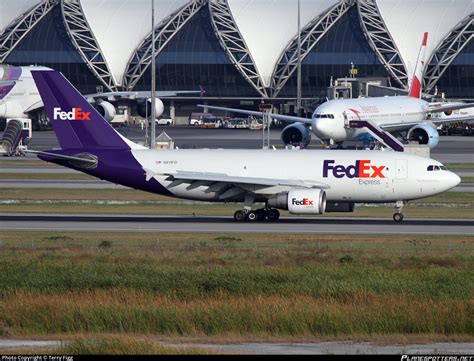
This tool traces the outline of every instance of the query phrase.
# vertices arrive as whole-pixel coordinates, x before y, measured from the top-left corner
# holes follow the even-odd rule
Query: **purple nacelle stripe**
[[[11,82],[13,83],[1,86],[0,87],[0,100],[4,98],[11,90],[16,84],[15,81],[16,81],[20,78],[22,73],[22,68],[20,67],[8,66],[1,66],[3,73],[0,79],[0,82]]]
[[[76,156],[81,153],[89,153],[98,157],[99,161],[97,167],[92,169],[86,169],[74,166],[65,160],[56,159],[43,155],[37,155],[40,159],[74,169],[105,180],[132,188],[141,190],[157,194],[168,195],[173,194],[154,178],[152,178],[147,182],[145,173],[138,161],[134,158],[130,150],[94,149],[87,149],[81,148],[79,149],[55,150],[48,150],[48,152],[70,156]]]
[[[3,70],[3,74],[1,78],[0,77],[0,81],[11,81],[9,80],[15,81],[19,79],[22,73],[22,69],[21,67],[11,66],[5,65],[7,66],[0,66]]]
[[[11,90],[15,85],[14,83],[8,85],[0,86],[0,100],[4,98]]]

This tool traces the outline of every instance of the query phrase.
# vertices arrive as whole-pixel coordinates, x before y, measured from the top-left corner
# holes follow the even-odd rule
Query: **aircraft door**
[[[407,162],[406,160],[398,159],[396,161],[396,179],[406,179],[407,177]]]

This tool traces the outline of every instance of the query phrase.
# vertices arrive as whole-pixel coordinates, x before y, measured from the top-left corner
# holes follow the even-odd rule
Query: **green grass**
[[[202,349],[185,347],[180,347],[164,346],[152,341],[133,338],[126,336],[114,336],[104,337],[102,336],[94,339],[80,338],[67,343],[63,346],[55,351],[55,353],[65,355],[171,355],[212,354],[213,352]]]
[[[127,189],[79,189],[47,188],[0,188],[0,199],[33,200],[120,200],[125,201],[129,200],[138,201],[151,201],[184,202],[176,198],[159,195],[137,190]],[[438,195],[417,200],[412,202],[433,203],[457,203],[470,204],[474,205],[474,192],[445,192]]]
[[[102,333],[179,336],[318,337],[352,337],[395,334],[474,337],[472,314],[474,310],[474,242],[472,237],[404,236],[379,237],[375,236],[254,235],[70,233],[1,232],[2,250],[0,254],[0,333],[10,337],[15,336]],[[107,240],[109,247],[99,247]]]
[[[472,176],[465,176],[461,177],[461,183],[474,183],[474,177]]]
[[[191,202],[169,197],[128,189],[62,189],[18,188],[1,188],[0,193],[0,200],[16,200],[11,203],[2,203],[3,212],[61,213],[90,213],[113,214],[185,215],[208,216],[226,215],[230,217],[240,205],[234,204]],[[409,217],[448,218],[474,218],[474,192],[447,192],[436,196],[418,200],[409,203],[403,212]],[[327,213],[322,217],[332,217],[337,216],[384,217],[391,218],[393,211],[393,205],[378,207],[370,207],[360,206],[355,213]],[[133,203],[119,203],[129,201]],[[443,204],[450,204],[449,208]],[[108,203],[100,201],[113,201]],[[287,212],[281,213],[288,216]]]
[[[61,174],[53,173],[0,173],[0,179],[17,179],[40,180],[98,180],[97,178],[83,173],[59,173]]]
[[[63,167],[37,159],[33,159],[29,158],[30,159],[19,158],[15,157],[17,158],[4,159],[0,159],[0,167],[38,167],[59,168],[63,168]]]
[[[449,169],[469,170],[474,170],[474,159],[473,162],[467,163],[445,163],[445,166]]]
[[[110,335],[104,336],[100,335],[95,337],[77,337],[72,340],[64,342],[61,346],[57,347],[35,348],[26,348],[0,349],[2,354],[21,355],[184,355],[199,354],[204,355],[218,353],[208,350],[183,346],[178,347],[174,346],[165,346],[157,342],[141,338],[121,335]]]

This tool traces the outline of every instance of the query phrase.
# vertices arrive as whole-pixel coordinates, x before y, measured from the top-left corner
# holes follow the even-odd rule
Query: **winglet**
[[[418,56],[412,81],[410,89],[410,94],[409,92],[410,97],[421,98],[421,89],[423,73],[424,68],[425,64],[425,55],[428,36],[428,32],[424,32],[422,44]]]

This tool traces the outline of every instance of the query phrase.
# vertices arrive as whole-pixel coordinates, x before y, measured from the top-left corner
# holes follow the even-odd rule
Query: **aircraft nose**
[[[452,172],[448,172],[447,177],[446,184],[448,188],[446,189],[450,189],[456,187],[461,181],[461,179],[456,173]]]
[[[314,118],[313,121],[312,128],[313,126],[313,132],[321,139],[330,139],[332,136],[332,131],[333,133],[334,125],[332,121],[331,123],[331,119],[325,118]]]

